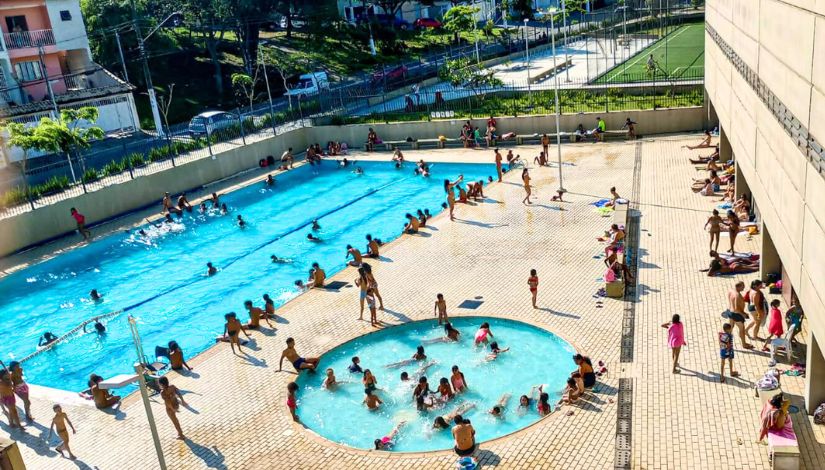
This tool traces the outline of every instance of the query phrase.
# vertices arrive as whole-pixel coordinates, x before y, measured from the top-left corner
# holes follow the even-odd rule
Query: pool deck
[[[559,334],[596,361],[605,360],[609,372],[580,404],[563,409],[512,435],[482,444],[476,455],[484,466],[511,469],[589,468],[769,468],[767,447],[756,444],[759,404],[751,386],[767,367],[767,353],[736,349],[736,366],[742,376],[719,384],[717,336],[727,289],[738,279],[751,280],[754,275],[710,279],[697,271],[706,265],[707,235],[701,228],[715,203],[690,191],[688,178],[700,175],[685,158],[693,153],[679,147],[699,140],[696,136],[671,136],[633,142],[564,145],[565,203],[548,202],[557,185],[557,168],[532,168],[531,174],[538,202],[525,207],[519,171],[506,175],[503,183],[485,187],[485,202],[457,206],[455,223],[444,213],[433,219],[421,235],[405,236],[383,248],[381,261],[372,263],[387,309],[378,316],[387,325],[431,317],[435,293],[444,293],[450,315],[487,315],[526,321]],[[403,454],[349,449],[322,439],[290,420],[286,405],[286,384],[296,377],[287,363],[285,373],[276,370],[286,337],[294,337],[301,355],[316,356],[343,342],[373,330],[367,322],[358,321],[358,289],[350,285],[356,275],[352,267],[329,279],[350,282],[338,292],[314,290],[280,307],[278,331],[257,331],[248,356],[237,357],[223,343],[189,360],[195,371],[169,377],[184,393],[191,410],[182,408],[179,417],[187,440],[179,442],[158,398],[151,404],[169,469],[374,468],[445,469],[455,467],[453,452]],[[64,394],[50,395],[36,387],[33,409],[37,422],[10,434],[19,443],[29,469],[99,469],[158,468],[144,409],[136,393],[129,396],[118,412],[103,412]],[[620,194],[637,202],[640,214],[638,283],[635,297],[629,301],[595,297],[605,267],[599,258],[603,246],[595,240],[612,222],[594,212],[591,204],[615,184]],[[804,469],[825,468],[825,431],[802,413],[793,415]],[[77,429],[70,443],[78,461],[64,459],[45,441],[53,400],[61,401]],[[683,315],[688,346],[682,350],[683,374],[672,375],[665,330],[660,327],[675,313]],[[408,160],[493,162],[490,150],[445,150],[404,152]],[[799,377],[782,376],[782,387],[801,408],[803,380]],[[532,309],[526,283],[530,268],[539,270],[539,310]],[[484,303],[476,310],[458,309],[459,302],[481,296]],[[738,240],[738,250],[757,250],[761,239]],[[532,159],[539,147],[523,146],[514,151]],[[623,326],[631,348],[620,354]],[[627,467],[621,465],[624,445],[631,450]],[[2,436],[10,433],[6,420],[1,420]],[[546,366],[574,369],[573,362]],[[216,332],[220,327],[222,312],[215,312]],[[619,396],[620,382],[633,388]],[[389,153],[378,153],[368,158],[390,159]],[[386,429],[375,429],[377,438],[393,426],[388,422]],[[137,223],[137,215],[118,223]]]

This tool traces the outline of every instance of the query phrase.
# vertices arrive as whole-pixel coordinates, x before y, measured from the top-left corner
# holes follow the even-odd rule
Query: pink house
[[[0,5],[0,118],[20,122],[34,122],[63,108],[96,106],[101,114],[97,124],[107,131],[121,131],[136,130],[138,121],[132,94],[133,87],[109,72],[92,60],[86,30],[78,0],[1,0]],[[10,151],[5,151],[6,160],[16,160],[8,157]]]

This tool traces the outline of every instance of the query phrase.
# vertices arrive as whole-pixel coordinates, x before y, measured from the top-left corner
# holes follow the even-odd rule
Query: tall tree
[[[465,5],[459,5],[451,8],[444,14],[443,18],[444,22],[443,25],[446,30],[453,33],[455,42],[459,42],[459,32],[472,30],[475,22],[475,14],[478,10],[478,8]]]
[[[71,163],[71,155],[77,150],[89,148],[92,140],[103,138],[104,132],[101,128],[94,125],[98,117],[98,109],[94,107],[84,107],[77,109],[65,109],[60,112],[60,116],[56,120],[45,116],[34,126],[28,126],[10,121],[5,127],[10,134],[9,143],[13,146],[20,147],[24,152],[23,169],[25,173],[28,150],[34,150],[53,153],[62,153],[67,157],[74,182],[78,181]]]
[[[187,26],[192,30],[197,32],[203,39],[214,69],[214,80],[218,99],[224,95],[224,86],[221,62],[221,55],[217,47],[223,40],[226,27],[223,23],[231,14],[232,8],[230,0],[183,0],[184,13]]]
[[[387,14],[394,16],[401,10],[404,4],[408,3],[408,0],[376,0],[376,2],[385,12]]]

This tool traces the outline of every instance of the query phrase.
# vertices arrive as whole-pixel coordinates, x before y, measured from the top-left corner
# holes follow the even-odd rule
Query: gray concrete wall
[[[760,213],[764,227],[787,275],[785,282],[790,282],[796,292],[805,311],[811,333],[808,344],[815,344],[814,338],[825,339],[825,193],[825,178],[818,167],[813,166],[710,35],[705,36],[705,69],[707,96],[711,100],[738,166],[738,172],[746,182]],[[825,134],[825,2],[797,0],[708,0],[705,20],[753,71],[811,134],[821,141]],[[810,413],[818,404],[822,391],[813,387],[814,377],[822,377],[823,371],[813,371],[814,364],[821,368],[822,360],[808,365],[808,394],[806,404]],[[776,262],[769,251],[767,262]]]
[[[588,130],[596,127],[596,117],[603,117],[609,129],[620,129],[627,117],[637,122],[637,133],[644,135],[650,135],[700,130],[705,126],[706,111],[702,106],[691,108],[661,109],[656,110],[569,114],[562,115],[560,122],[562,131],[573,131],[581,122]],[[457,138],[465,119],[453,119],[396,123],[360,124],[337,126],[327,126],[308,129],[310,141],[326,142],[333,138],[347,142],[352,146],[361,147],[365,141],[368,129],[372,127],[383,141],[405,140],[408,136],[417,139],[431,139],[443,135],[449,138]],[[517,117],[497,117],[499,133],[515,132],[519,134],[548,133],[555,133],[555,119],[553,115]],[[486,129],[486,117],[471,120],[472,124]]]
[[[176,194],[225,178],[257,166],[259,160],[269,155],[279,156],[289,146],[300,152],[311,143],[317,142],[323,145],[330,140],[345,141],[356,147],[362,147],[369,127],[374,127],[383,140],[402,140],[409,136],[418,139],[435,138],[441,135],[456,137],[463,121],[458,119],[441,121],[392,124],[329,126],[298,129],[254,143],[215,154],[215,159],[206,158],[186,163],[165,171],[144,176],[14,216],[0,221],[0,258],[26,248],[75,231],[75,222],[70,216],[70,208],[75,207],[86,215],[88,223],[93,224],[153,204],[159,204],[165,191]],[[638,131],[644,135],[699,130],[703,127],[705,113],[702,107],[599,114],[605,119],[609,129],[619,129],[627,116],[638,122]],[[514,118],[498,118],[500,131],[522,134],[553,132],[555,128],[553,116],[529,116]],[[594,127],[597,114],[562,115],[562,130],[571,131],[581,122],[588,128]],[[480,119],[473,122],[483,127],[486,120]]]

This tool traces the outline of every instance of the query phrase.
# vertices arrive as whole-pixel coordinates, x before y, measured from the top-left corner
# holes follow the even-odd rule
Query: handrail
[[[52,45],[56,44],[52,29],[44,29],[42,30],[23,31],[7,33],[4,34],[4,40],[6,45],[9,50],[16,49]]]

